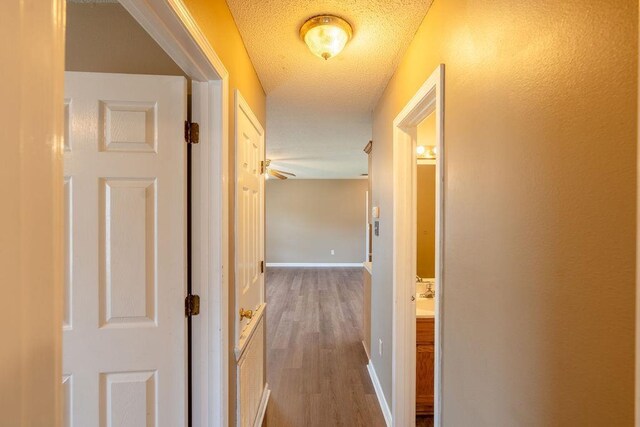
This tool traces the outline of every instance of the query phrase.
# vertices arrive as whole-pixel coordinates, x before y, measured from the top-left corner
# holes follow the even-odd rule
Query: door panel
[[[264,175],[261,170],[261,163],[264,159],[264,133],[260,124],[238,92],[236,92],[236,241],[236,319],[235,328],[236,334],[235,349],[237,364],[237,424],[242,427],[259,425],[260,412],[264,413],[268,394],[264,370],[264,322],[262,318],[264,311],[264,275],[261,268],[261,263],[264,259]],[[251,317],[240,318],[238,314],[241,309],[254,311]]]
[[[66,73],[65,86],[68,138],[65,144],[65,218],[67,247],[63,367],[66,425],[87,427],[130,426],[180,426],[186,423],[186,323],[184,313],[184,298],[186,294],[186,149],[183,132],[186,115],[186,80],[182,77],[122,75],[93,73]]]
[[[155,273],[157,269],[155,256],[156,242],[156,179],[128,179],[100,178],[100,262],[101,266],[100,291],[100,324],[104,327],[119,327],[125,325],[132,327],[146,323],[157,325],[155,310],[157,294]]]
[[[261,273],[260,264],[263,259],[263,235],[264,177],[261,171],[261,163],[264,159],[264,133],[259,124],[245,103],[241,103],[237,110],[236,161],[236,262],[237,310],[242,309],[257,311],[264,301],[263,289],[265,276]],[[250,319],[240,319],[236,329],[238,335],[248,326]]]

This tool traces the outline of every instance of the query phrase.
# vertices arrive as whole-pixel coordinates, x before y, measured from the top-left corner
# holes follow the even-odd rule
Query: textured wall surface
[[[319,2],[292,0],[270,0],[262,1],[228,0],[229,5],[268,96],[268,129],[267,152],[274,165],[292,171],[305,178],[356,178],[367,170],[367,161],[361,150],[371,137],[371,112],[433,0],[326,0]],[[350,22],[354,31],[353,37],[340,55],[325,61],[313,55],[299,36],[299,29],[309,17],[328,13],[336,14]]]
[[[269,179],[266,184],[266,259],[268,263],[360,263],[365,260],[366,218],[366,192],[368,188],[367,180],[362,179],[350,180],[288,180],[284,181]],[[333,248],[335,255],[329,253]]]
[[[443,422],[445,426],[574,426],[595,425],[628,426],[633,425],[636,190],[638,2],[632,0],[515,2],[511,0],[436,0],[375,110],[373,138],[373,204],[381,206],[381,234],[373,243],[373,339],[391,343],[392,219],[392,121],[438,64],[445,63],[445,111],[446,181],[443,382],[444,393]],[[380,357],[374,351],[373,362],[387,398],[391,402],[391,351]]]

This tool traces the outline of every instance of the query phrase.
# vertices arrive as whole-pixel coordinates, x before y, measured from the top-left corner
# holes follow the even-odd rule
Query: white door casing
[[[126,75],[91,73],[65,73],[65,94],[67,112],[65,158],[66,256],[67,272],[63,348],[63,370],[66,423],[77,426],[178,426],[186,423],[186,323],[184,315],[184,298],[186,291],[186,147],[183,134],[183,124],[186,117],[186,81],[183,77]]]
[[[394,306],[393,311],[392,426],[407,426],[415,424],[415,383],[416,361],[415,349],[416,341],[415,303],[416,241],[416,179],[417,172],[415,128],[430,114],[436,114],[436,146],[438,155],[436,161],[436,213],[435,290],[436,294],[435,307],[434,426],[441,427],[442,368],[443,292],[445,277],[443,265],[444,229],[444,210],[445,178],[444,161],[445,151],[443,131],[444,127],[444,65],[439,65],[396,117],[393,124],[393,189],[393,278]]]
[[[119,0],[119,2],[184,72],[192,82],[192,119],[200,124],[200,143],[193,146],[192,171],[192,251],[192,291],[201,297],[201,313],[192,319],[193,347],[192,351],[193,425],[204,427],[227,427],[229,417],[229,310],[234,308],[229,306],[229,213],[230,209],[229,178],[229,73],[185,4],[183,0],[150,1],[146,0]]]

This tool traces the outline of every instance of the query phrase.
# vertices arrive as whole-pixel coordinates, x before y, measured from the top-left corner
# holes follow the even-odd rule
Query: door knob
[[[239,311],[240,316],[240,320],[241,322],[244,318],[248,319],[251,319],[253,316],[253,310],[245,310],[242,308],[241,307]]]

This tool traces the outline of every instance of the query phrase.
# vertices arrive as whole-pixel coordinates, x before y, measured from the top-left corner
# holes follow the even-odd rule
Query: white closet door
[[[242,97],[236,92],[236,172],[235,253],[236,318],[235,327],[236,333],[237,381],[237,426],[248,427],[259,425],[259,417],[268,396],[264,372],[264,322],[262,318],[264,311],[264,276],[261,266],[264,256],[264,175],[260,164],[264,161],[264,132],[259,122]],[[241,318],[239,314],[241,310],[250,310],[254,313],[251,318]]]
[[[261,163],[264,159],[264,133],[260,124],[244,100],[237,93],[236,124],[236,265],[236,273],[237,313],[240,309],[257,311],[264,302],[264,275],[261,270],[261,264],[263,260],[264,230],[263,218],[264,208],[264,176],[261,170]],[[242,331],[246,329],[252,320],[247,318],[241,319],[237,317],[236,331],[240,342]],[[243,346],[238,341],[236,346]]]
[[[186,146],[184,140],[184,121],[186,117],[186,81],[183,77],[126,75],[93,73],[67,73],[65,83],[67,137],[65,144],[66,275],[63,376],[66,426],[103,427],[183,426],[186,422],[186,322],[184,312],[186,288]]]

